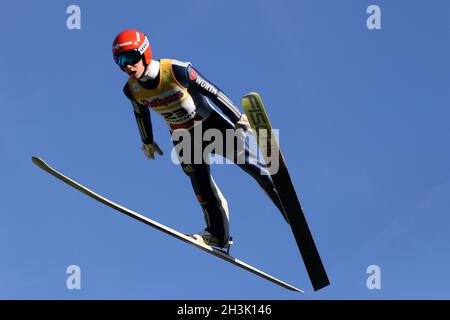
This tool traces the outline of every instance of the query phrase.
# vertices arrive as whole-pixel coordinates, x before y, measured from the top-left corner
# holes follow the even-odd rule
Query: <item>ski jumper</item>
[[[194,137],[194,126],[201,124],[202,132],[200,140],[205,130],[216,129],[223,133],[224,140],[227,136],[224,130],[231,129],[236,129],[235,124],[242,116],[240,112],[226,95],[210,82],[203,77],[190,63],[186,63],[175,60],[163,59],[159,61],[152,61],[153,65],[159,65],[158,74],[153,78],[143,77],[138,80],[129,78],[124,87],[124,93],[131,102],[133,107],[142,142],[146,144],[153,144],[153,133],[149,109],[159,113],[165,120],[171,132],[178,129],[185,129],[192,133],[191,137]],[[197,199],[202,209],[207,226],[205,230],[217,237],[222,243],[226,243],[229,238],[229,212],[227,202],[211,175],[210,166],[202,157],[201,162],[191,160],[191,162],[181,161],[181,167],[190,180]],[[250,161],[251,158],[256,159],[256,155],[249,147],[247,141],[240,141],[245,150],[235,149],[233,154],[221,155],[234,162],[242,169],[253,177],[284,216],[284,212],[272,180],[269,174],[261,174],[268,171],[265,166],[254,161]],[[245,163],[238,164],[237,159],[239,152],[245,152]],[[223,114],[219,113],[210,103],[211,100]],[[201,144],[203,150],[210,142],[203,142]],[[191,140],[193,150],[194,139]],[[227,146],[226,140],[222,145]],[[246,139],[236,137],[232,139]],[[238,145],[235,140],[234,147]],[[179,143],[174,141],[175,146]]]

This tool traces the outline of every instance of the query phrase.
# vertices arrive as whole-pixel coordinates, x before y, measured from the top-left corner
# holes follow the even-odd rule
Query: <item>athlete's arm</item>
[[[237,123],[241,119],[242,115],[238,109],[233,103],[222,91],[209,81],[200,74],[193,66],[189,64],[184,69],[181,73],[179,67],[174,66],[174,73],[177,79],[177,80],[181,80],[180,83],[185,86],[191,91],[196,91],[210,99],[233,123]]]
[[[129,90],[128,85],[125,85],[124,90],[123,90],[125,94],[130,101],[133,107],[134,114],[136,119],[140,134],[142,142],[145,144],[153,144],[153,135],[151,119],[149,108],[136,102],[132,96]]]

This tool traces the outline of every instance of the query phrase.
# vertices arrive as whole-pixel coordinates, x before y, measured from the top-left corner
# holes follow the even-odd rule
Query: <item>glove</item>
[[[242,115],[238,122],[235,123],[236,130],[240,128],[244,130],[244,131],[248,131],[251,127],[247,117],[245,114],[242,114]]]
[[[149,144],[142,144],[142,145],[141,149],[143,150],[145,155],[150,159],[155,160],[154,152],[155,153],[156,151],[159,155],[163,155],[163,153],[159,147],[156,143],[153,143]]]

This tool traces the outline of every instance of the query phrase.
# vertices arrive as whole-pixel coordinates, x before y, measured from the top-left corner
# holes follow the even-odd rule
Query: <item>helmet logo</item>
[[[138,49],[138,50],[142,55],[145,51],[149,46],[149,42],[146,36],[145,39],[143,43]]]
[[[114,45],[113,49],[115,49],[115,50],[122,47],[132,44],[132,42],[131,41],[127,41],[129,42],[118,43]]]

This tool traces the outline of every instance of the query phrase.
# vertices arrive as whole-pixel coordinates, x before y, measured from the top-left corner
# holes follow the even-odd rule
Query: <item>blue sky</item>
[[[450,130],[448,126],[450,98],[450,26],[448,20],[450,5],[447,1],[217,1],[198,0],[162,2],[163,1],[131,1],[121,2],[93,1],[18,1],[5,3],[0,11],[1,48],[0,135],[1,172],[0,197],[0,298],[38,299],[388,299],[449,298],[450,238]],[[171,139],[163,121],[153,114],[154,137],[166,154],[153,163],[140,152],[140,139],[130,104],[121,93],[125,78],[111,58],[111,44],[116,33],[129,28],[140,29],[149,36],[155,58],[172,58],[190,62],[237,104],[248,91],[260,92],[275,128],[279,128],[281,146],[332,285],[314,294],[291,233],[274,207],[250,177],[232,165],[213,166],[213,175],[228,201],[231,212],[231,231],[236,241],[231,253],[235,256],[307,291],[302,295],[289,292],[105,207],[49,176],[32,164],[31,155],[38,155],[69,176],[121,204],[180,231],[193,232],[203,229],[203,218],[186,175],[170,161]],[[382,30],[368,30],[366,8],[375,3],[382,9]],[[66,289],[66,267],[77,264],[81,269],[82,290]],[[73,3],[81,7],[81,30],[66,29],[66,8]],[[381,290],[368,290],[366,269],[370,264],[381,267]]]

